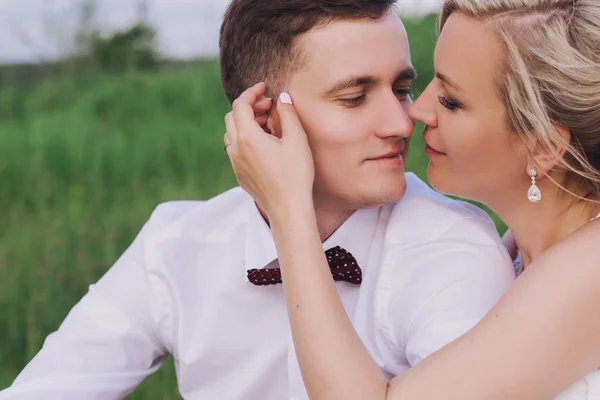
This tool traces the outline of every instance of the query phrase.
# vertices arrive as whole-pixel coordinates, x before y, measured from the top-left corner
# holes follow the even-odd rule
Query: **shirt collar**
[[[381,207],[369,209],[362,209],[357,211],[337,230],[323,243],[324,251],[336,246],[340,246],[352,254],[363,269],[366,265],[377,224]],[[248,222],[245,236],[245,255],[244,262],[246,271],[253,269],[262,269],[277,259],[277,254],[271,231],[253,200],[248,208]]]

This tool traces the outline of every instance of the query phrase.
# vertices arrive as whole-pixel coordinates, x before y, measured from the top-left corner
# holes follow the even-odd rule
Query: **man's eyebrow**
[[[417,78],[417,72],[415,68],[411,66],[406,68],[401,72],[400,72],[396,78],[396,81],[400,81],[413,80]]]
[[[354,75],[343,78],[338,81],[329,89],[322,93],[323,96],[326,97],[331,95],[342,90],[354,87],[360,86],[364,86],[373,85],[379,81],[376,77],[372,76],[360,76]]]
[[[342,90],[354,87],[374,85],[380,81],[380,79],[374,76],[366,75],[353,75],[342,79],[337,82],[329,89],[322,93],[322,96],[326,97]],[[417,73],[414,67],[411,66],[406,68],[397,75],[395,81],[415,80],[417,76]]]
[[[447,76],[439,72],[436,72],[435,76],[444,83],[450,86],[459,91],[464,91],[459,85]]]

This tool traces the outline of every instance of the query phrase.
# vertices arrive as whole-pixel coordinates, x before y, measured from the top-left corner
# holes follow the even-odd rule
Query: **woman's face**
[[[477,201],[495,208],[493,204],[503,204],[520,196],[525,199],[529,183],[527,175],[527,153],[524,143],[507,127],[506,109],[499,97],[498,83],[501,78],[505,52],[502,43],[483,23],[458,12],[450,16],[441,33],[434,56],[436,76],[412,107],[408,115],[425,123],[424,139],[427,144],[426,151],[429,157],[428,176],[430,184],[437,190],[443,193]]]

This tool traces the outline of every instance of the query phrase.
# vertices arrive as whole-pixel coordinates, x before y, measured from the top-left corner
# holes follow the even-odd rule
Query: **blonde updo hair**
[[[507,110],[507,123],[510,129],[518,133],[525,143],[534,143],[555,156],[559,155],[556,149],[558,145],[566,149],[564,157],[559,157],[558,165],[566,171],[569,179],[576,178],[583,193],[576,194],[559,185],[577,197],[597,201],[600,197],[600,0],[446,0],[440,16],[440,32],[452,13],[458,12],[481,21],[490,27],[503,42],[506,50],[506,60],[498,85],[499,95]],[[567,144],[555,126],[567,128],[571,134],[571,141]]]

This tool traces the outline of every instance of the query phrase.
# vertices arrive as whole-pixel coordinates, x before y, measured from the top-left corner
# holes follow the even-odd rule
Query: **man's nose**
[[[408,138],[412,136],[414,129],[414,123],[408,115],[408,109],[411,104],[411,100],[399,101],[395,95],[390,99],[386,99],[379,109],[380,111],[377,117],[379,122],[376,133],[378,137],[383,138],[393,137]]]
[[[423,123],[429,127],[437,127],[438,121],[436,106],[437,99],[431,84],[426,87],[426,88],[422,94],[418,97],[408,111],[409,117],[414,121],[418,121]]]

